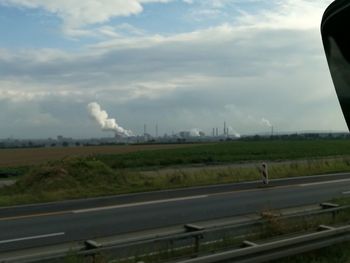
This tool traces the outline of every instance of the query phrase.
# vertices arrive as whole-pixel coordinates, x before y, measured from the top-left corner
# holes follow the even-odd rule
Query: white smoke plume
[[[269,120],[268,120],[264,118],[261,119],[261,124],[264,125],[265,125],[271,128],[272,126],[272,125]]]
[[[199,129],[195,128],[193,129],[191,129],[190,132],[190,136],[193,137],[199,137],[202,135],[200,134],[201,132]]]
[[[97,121],[101,128],[105,131],[114,131],[117,135],[125,137],[129,137],[134,135],[133,134],[131,130],[127,130],[120,126],[118,124],[114,118],[108,118],[108,114],[106,111],[102,110],[100,105],[96,102],[91,102],[93,103],[89,103],[87,107],[90,115],[93,119]]]
[[[241,138],[241,135],[237,132],[235,130],[232,126],[229,126],[228,129],[228,135],[230,136],[232,135],[236,138]]]

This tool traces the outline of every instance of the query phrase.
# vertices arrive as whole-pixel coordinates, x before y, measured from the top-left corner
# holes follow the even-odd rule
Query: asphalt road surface
[[[83,201],[63,202],[51,204],[38,205],[1,209],[0,214],[0,252],[11,251],[32,247],[37,247],[71,241],[90,239],[163,227],[251,213],[273,208],[276,209],[317,203],[330,200],[335,197],[350,194],[350,174],[314,177],[313,179],[285,180],[272,181],[270,187],[258,187],[256,182],[244,184],[208,187],[152,193],[93,199]]]

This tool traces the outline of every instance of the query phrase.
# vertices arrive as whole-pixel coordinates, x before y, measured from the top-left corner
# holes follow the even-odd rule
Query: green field
[[[269,161],[305,159],[334,156],[343,156],[350,155],[350,140],[300,140],[296,141],[290,140],[286,141],[280,140],[268,140],[264,141],[243,141],[227,142],[189,147],[169,150],[146,151],[117,155],[98,155],[95,157],[114,169],[123,168],[148,167],[162,167],[172,165],[211,164],[224,163],[232,163],[263,160]]]
[[[261,179],[256,164],[263,160],[269,162],[269,178],[280,178],[350,171],[350,140],[277,141],[241,141],[202,145],[192,145],[186,148],[163,149],[113,154],[97,154],[84,157],[67,157],[60,160],[55,160],[21,169],[11,168],[20,173],[17,177],[18,181],[15,185],[0,188],[0,206],[71,199],[147,191],[215,184],[231,183]],[[196,165],[195,169],[190,167]]]

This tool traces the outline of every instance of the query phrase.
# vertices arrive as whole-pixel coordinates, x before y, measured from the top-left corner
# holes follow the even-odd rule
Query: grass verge
[[[0,206],[53,201],[110,195],[169,189],[216,184],[232,183],[237,182],[256,180],[260,179],[259,170],[255,167],[234,167],[218,169],[204,169],[193,171],[187,171],[177,170],[166,173],[154,173],[151,175],[146,175],[139,172],[122,169],[115,170],[100,160],[95,158],[68,158],[60,161],[55,161],[33,168],[23,176],[19,178],[15,185],[5,187],[0,189]],[[270,179],[279,178],[314,175],[314,174],[331,173],[350,171],[350,158],[338,158],[336,159],[316,160],[300,162],[294,162],[270,165],[269,172]]]

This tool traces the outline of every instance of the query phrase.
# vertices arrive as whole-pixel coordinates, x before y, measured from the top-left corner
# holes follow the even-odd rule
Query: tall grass
[[[260,180],[260,176],[258,168],[248,166],[211,169],[189,170],[170,170],[166,173],[162,172],[156,172],[146,175],[140,172],[127,170],[113,169],[100,160],[92,158],[69,158],[60,161],[50,162],[45,165],[35,167],[24,176],[19,178],[16,184],[0,189],[0,206],[29,203],[43,202],[110,195],[148,191],[170,189],[185,187],[241,182],[245,181]],[[269,175],[271,179],[279,178],[314,175],[315,174],[330,173],[350,171],[350,158],[338,158],[336,159],[316,160],[300,162],[276,163],[269,166]]]
[[[231,167],[227,167],[212,169],[203,168],[194,170],[180,169],[169,170],[169,172],[153,172],[154,175],[147,178],[154,182],[150,184],[156,184],[162,187],[182,187],[198,185],[229,183],[258,180],[261,180],[260,172],[258,167],[248,167],[233,166]],[[350,171],[350,158],[338,158],[336,159],[328,159],[310,160],[303,162],[275,163],[269,165],[269,178],[274,179],[315,175],[320,174],[344,172]]]

